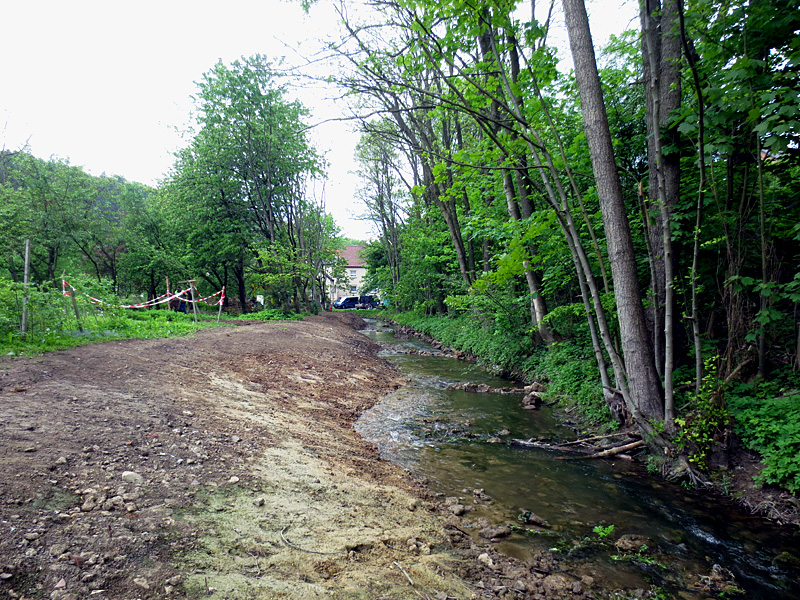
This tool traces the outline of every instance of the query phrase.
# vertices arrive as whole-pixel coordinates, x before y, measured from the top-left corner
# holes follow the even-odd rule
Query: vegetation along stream
[[[692,598],[691,588],[705,577],[731,572],[746,598],[800,598],[799,535],[743,513],[733,503],[708,497],[649,475],[639,464],[626,460],[564,460],[557,452],[512,446],[509,440],[534,438],[561,441],[574,437],[572,431],[559,424],[550,410],[524,411],[519,394],[476,393],[447,389],[451,384],[478,383],[498,388],[510,385],[472,364],[436,354],[436,350],[417,339],[395,340],[391,331],[375,323],[364,333],[384,345],[386,358],[395,363],[409,379],[409,385],[395,392],[361,418],[356,427],[361,435],[379,447],[383,455],[426,481],[434,492],[463,498],[465,506],[486,497],[492,500],[475,502],[475,512],[466,515],[465,524],[483,517],[495,525],[512,525],[513,534],[497,544],[500,551],[523,560],[539,550],[553,548],[575,560],[592,562],[593,571],[612,587],[653,586],[681,597]],[[546,526],[529,525],[519,519],[528,511],[547,522]],[[633,540],[629,546],[614,546],[620,538]]]

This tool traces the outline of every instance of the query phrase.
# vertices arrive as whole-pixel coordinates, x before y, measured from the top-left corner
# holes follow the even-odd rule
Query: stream
[[[542,549],[558,548],[573,558],[592,562],[592,571],[608,588],[649,589],[651,585],[678,598],[697,598],[690,586],[717,564],[732,572],[746,599],[800,599],[800,533],[743,513],[732,501],[707,496],[649,475],[639,463],[626,460],[556,460],[560,453],[486,441],[536,438],[561,442],[576,438],[573,431],[559,424],[549,408],[532,411],[522,409],[521,394],[474,393],[445,389],[452,384],[477,383],[499,388],[514,386],[471,363],[438,354],[433,347],[415,338],[395,339],[391,329],[369,319],[369,329],[361,332],[384,346],[383,356],[398,366],[410,382],[361,416],[355,428],[361,436],[378,447],[382,455],[411,472],[436,493],[463,498],[462,504],[475,506],[475,512],[466,514],[464,524],[483,516],[493,524],[520,527],[496,546],[502,553],[524,560]],[[614,526],[609,541],[628,533],[647,538],[648,548],[639,555],[621,553],[612,544],[584,544],[602,537],[594,528]],[[517,516],[528,510],[550,523],[545,534],[531,535]],[[487,494],[489,502],[473,502]]]

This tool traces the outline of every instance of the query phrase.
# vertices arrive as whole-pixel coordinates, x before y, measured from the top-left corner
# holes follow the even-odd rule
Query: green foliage
[[[611,542],[610,536],[614,532],[615,526],[611,524],[606,526],[602,525],[595,526],[592,530],[594,537],[588,536],[584,536],[576,540],[570,540],[565,537],[561,539],[558,543],[551,551],[556,551],[575,557],[600,550],[609,546]]]
[[[654,566],[666,571],[669,567],[648,554],[648,546],[645,544],[638,548],[635,552],[623,552],[611,555],[611,559],[618,562],[622,562],[639,563]]]
[[[30,286],[28,290],[28,318],[26,336],[20,333],[23,290],[22,285],[0,280],[0,354],[9,356],[24,355],[33,355],[95,342],[117,339],[143,339],[178,336],[190,334],[201,328],[217,326],[215,320],[216,314],[207,316],[207,320],[195,324],[192,315],[164,310],[124,309],[119,307],[119,299],[110,292],[111,283],[89,279],[77,278],[72,281],[76,287],[85,292],[76,294],[77,318],[71,299],[62,295],[61,290],[38,286]],[[97,305],[89,299],[89,294],[108,303]]]
[[[692,395],[686,409],[674,420],[679,429],[676,441],[679,450],[688,452],[690,462],[702,469],[708,469],[708,457],[715,444],[721,442],[729,427],[731,419],[725,400],[725,389],[717,376],[717,368],[718,358],[707,359],[705,366],[705,375],[698,395]]]
[[[304,319],[304,315],[291,312],[287,312],[281,309],[268,308],[259,311],[245,314],[241,314],[231,318],[234,320],[261,321],[274,321],[287,320],[300,321]]]
[[[761,482],[780,486],[796,494],[800,489],[800,463],[797,458],[800,454],[800,391],[783,387],[777,382],[760,382],[754,385],[739,385],[730,390],[728,401],[735,424],[735,430],[747,447],[758,452],[761,456],[765,465],[759,476]]]
[[[613,533],[615,525],[611,524],[607,526],[598,525],[593,528],[593,532],[597,535],[599,539],[603,539],[607,537]]]
[[[614,428],[618,426],[609,411],[604,398],[595,360],[591,353],[591,347],[585,344],[569,342],[557,342],[545,348],[541,348],[523,363],[522,368],[529,379],[548,382],[545,397],[559,399],[565,404],[574,404],[585,418],[606,428]]]
[[[434,317],[421,315],[417,313],[397,313],[393,318],[400,323],[427,334],[454,348],[475,355],[479,362],[495,372],[509,372],[518,368],[532,350],[530,339],[522,337],[511,339],[491,322],[488,321],[477,327],[473,315],[463,315],[455,317],[438,316]]]

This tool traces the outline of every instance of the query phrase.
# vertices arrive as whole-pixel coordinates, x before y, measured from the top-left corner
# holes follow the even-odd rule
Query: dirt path
[[[37,357],[0,361],[0,597],[62,600],[207,597],[226,598],[449,598],[494,597],[491,584],[500,575],[475,559],[482,551],[448,525],[447,512],[353,432],[351,425],[360,413],[403,382],[393,367],[377,356],[377,347],[353,328],[361,322],[356,316],[324,315],[304,322],[267,323],[202,331],[190,338],[103,343]]]

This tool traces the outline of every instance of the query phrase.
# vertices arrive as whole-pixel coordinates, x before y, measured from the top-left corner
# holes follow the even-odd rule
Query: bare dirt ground
[[[1,359],[0,370],[0,598],[48,598],[52,600],[190,598],[494,598],[597,598],[596,584],[590,576],[564,572],[547,557],[524,565],[500,557],[490,545],[467,537],[447,503],[411,481],[407,473],[385,461],[353,431],[352,424],[362,412],[404,382],[392,366],[377,356],[378,347],[355,330],[364,322],[351,314],[327,314],[300,322],[274,322],[205,330],[189,338],[101,343],[31,358]]]

